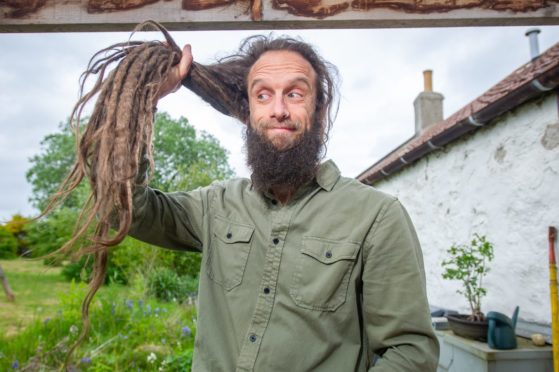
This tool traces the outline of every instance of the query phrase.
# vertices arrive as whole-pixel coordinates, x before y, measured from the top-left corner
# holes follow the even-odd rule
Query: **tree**
[[[233,172],[227,162],[227,151],[221,147],[216,138],[204,132],[197,132],[186,118],[173,119],[166,113],[157,113],[155,122],[153,139],[155,171],[150,180],[150,186],[165,191],[189,190],[210,184],[214,180],[220,180],[232,176]],[[32,186],[32,196],[30,200],[35,207],[44,208],[66,175],[70,170],[75,158],[75,138],[68,125],[61,125],[60,132],[46,136],[41,143],[42,147],[41,152],[30,159],[32,166],[27,173],[27,178]],[[42,256],[57,249],[70,238],[79,212],[89,193],[89,187],[85,179],[80,186],[62,205],[43,220],[31,223],[27,231],[27,237],[34,256]],[[168,264],[180,275],[192,276],[199,271],[200,255],[178,252],[158,250],[156,262]],[[141,262],[135,265],[128,262],[146,259],[143,255],[136,254],[127,247],[135,245],[128,237],[116,250],[112,256],[116,265],[125,269],[142,266]]]
[[[221,147],[216,138],[205,132],[197,133],[194,127],[189,124],[187,118],[181,117],[177,120],[172,119],[167,113],[161,113],[156,116],[154,131],[154,152],[155,172],[150,182],[151,186],[165,191],[178,190],[191,190],[201,186],[206,186],[214,180],[219,180],[231,177],[233,173],[227,162],[227,151]]]
[[[5,227],[17,240],[17,254],[21,256],[22,255],[26,255],[28,252],[28,242],[26,238],[27,233],[26,230],[27,225],[30,221],[29,219],[18,214],[12,216],[10,221],[6,222]]]
[[[26,172],[26,177],[32,188],[32,194],[30,201],[33,206],[41,210],[45,208],[50,198],[57,190],[63,179],[70,171],[75,159],[75,149],[76,143],[68,121],[65,126],[63,123],[59,123],[60,132],[47,135],[41,142],[41,153],[30,158],[30,162],[33,166]],[[73,193],[63,204],[67,207],[76,208],[80,206],[79,194]]]
[[[150,181],[151,186],[165,191],[178,190],[188,190],[207,185],[212,181],[230,177],[233,173],[227,162],[227,151],[221,147],[216,138],[204,132],[198,133],[186,118],[173,119],[166,113],[157,113],[154,128],[154,152],[155,172]],[[60,123],[60,132],[47,135],[41,143],[42,149],[40,154],[33,156],[30,160],[32,165],[25,176],[32,186],[32,196],[30,200],[33,206],[42,209],[46,206],[51,196],[57,191],[60,184],[71,168],[75,158],[75,139],[68,123],[64,125]],[[81,187],[64,202],[63,206],[77,209],[81,207],[89,192],[88,184],[84,181]]]
[[[70,240],[73,234],[74,228],[80,212],[70,207],[63,207],[53,211],[45,218],[31,222],[26,228],[27,242],[30,249],[30,256],[35,258],[42,257],[60,248],[66,242]],[[44,262],[55,265],[60,264],[61,257],[56,258],[52,257]]]
[[[3,225],[0,225],[0,259],[13,258],[17,257],[17,249],[18,245],[16,237]]]

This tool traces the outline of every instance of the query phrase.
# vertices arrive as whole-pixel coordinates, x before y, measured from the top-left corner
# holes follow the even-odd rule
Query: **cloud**
[[[527,27],[473,28],[342,30],[315,30],[281,31],[276,34],[298,35],[317,46],[320,53],[338,67],[341,79],[341,107],[332,134],[327,156],[335,160],[344,175],[355,176],[411,136],[414,129],[413,100],[423,88],[422,70],[434,69],[434,88],[445,95],[445,117],[449,115],[479,95],[529,59],[528,39],[523,35]],[[27,205],[30,189],[25,179],[25,172],[29,167],[28,158],[40,151],[40,141],[47,134],[57,131],[58,125],[68,117],[78,95],[78,79],[93,54],[101,48],[128,39],[128,33],[52,34],[0,34],[0,108],[0,171],[4,177],[0,185],[0,219],[8,218],[15,212],[29,214],[34,211]],[[159,109],[170,112],[174,117],[186,116],[194,126],[216,136],[230,152],[230,162],[239,176],[247,176],[249,172],[244,164],[241,135],[243,126],[216,112],[192,94],[184,89],[160,102]],[[243,38],[254,33],[247,31],[173,32],[178,44],[192,43],[194,59],[205,64],[236,49]],[[559,27],[541,27],[540,46],[542,51],[559,41]],[[159,37],[150,33],[148,38]]]

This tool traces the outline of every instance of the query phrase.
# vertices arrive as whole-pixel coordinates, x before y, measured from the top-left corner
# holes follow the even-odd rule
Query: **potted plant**
[[[445,270],[442,275],[443,279],[458,280],[462,282],[462,288],[456,291],[465,296],[470,307],[471,313],[466,315],[457,314],[453,315],[448,315],[449,325],[455,334],[465,337],[485,341],[487,336],[487,323],[484,315],[481,309],[481,299],[487,292],[483,285],[483,280],[485,276],[489,271],[488,263],[494,258],[494,248],[492,243],[488,241],[485,236],[481,236],[476,233],[469,245],[453,245],[447,251],[449,258],[442,262],[442,266]]]

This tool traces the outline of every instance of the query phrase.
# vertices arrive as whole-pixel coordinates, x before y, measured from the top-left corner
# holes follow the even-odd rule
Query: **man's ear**
[[[243,117],[241,119],[241,123],[245,125],[248,128],[250,125],[250,113],[248,109],[247,108],[246,112],[243,112]]]

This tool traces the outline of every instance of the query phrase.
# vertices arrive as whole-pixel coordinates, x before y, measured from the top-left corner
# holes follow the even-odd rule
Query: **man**
[[[137,187],[134,197],[135,215],[131,235],[151,243],[172,249],[200,251],[202,255],[199,294],[198,323],[193,371],[435,371],[438,358],[438,344],[432,330],[426,296],[422,254],[410,219],[398,200],[352,179],[343,178],[332,161],[319,164],[329,127],[334,84],[328,66],[309,45],[296,40],[259,37],[249,40],[239,57],[247,64],[246,89],[249,105],[249,118],[246,132],[247,162],[252,171],[251,179],[230,180],[190,192],[164,193],[145,187]],[[174,90],[187,74],[192,60],[190,46],[184,46],[182,59],[161,89],[161,97]]]

